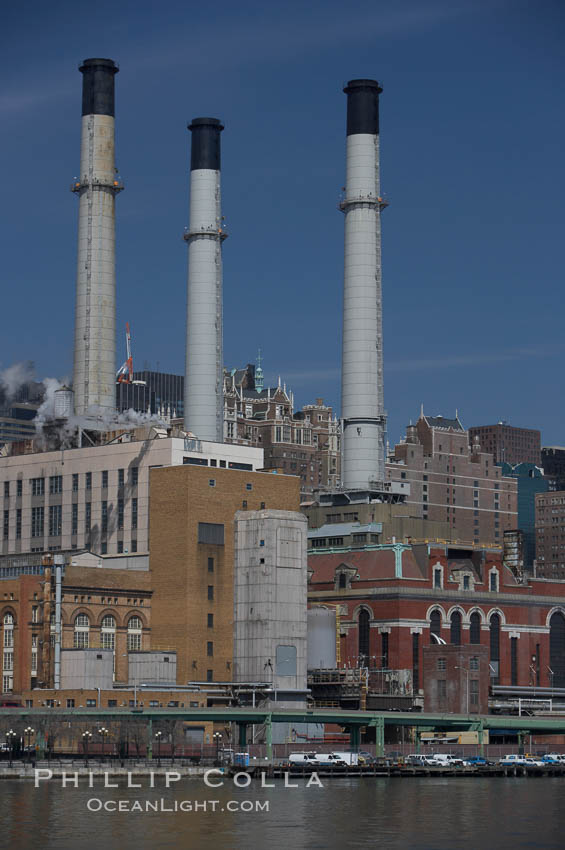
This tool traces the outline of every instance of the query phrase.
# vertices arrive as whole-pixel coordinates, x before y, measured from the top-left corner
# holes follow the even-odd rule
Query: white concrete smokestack
[[[342,367],[342,483],[345,489],[372,488],[374,482],[384,482],[384,447],[386,422],[383,401],[381,268],[381,236],[380,215],[383,204],[380,194],[378,97],[382,89],[375,80],[351,80],[344,89],[348,97],[347,114],[347,168],[345,197],[340,207],[345,214],[345,244]]]
[[[75,399],[75,412],[82,415],[90,408],[101,408],[107,411],[115,410],[115,376],[116,372],[115,329],[115,196],[123,188],[116,176],[114,130],[114,76],[119,70],[111,59],[86,59],[79,69],[83,75],[81,156],[79,179],[71,187],[79,198],[78,251],[76,295],[73,387]]]
[[[199,439],[215,442],[223,442],[223,369],[222,242],[226,235],[222,224],[220,182],[220,134],[224,127],[216,118],[195,118],[188,127],[192,134],[190,190],[190,223],[185,238],[188,244],[187,330],[184,405],[185,430],[193,432]]]

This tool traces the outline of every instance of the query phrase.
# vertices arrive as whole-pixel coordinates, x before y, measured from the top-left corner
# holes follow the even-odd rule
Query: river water
[[[292,780],[299,788],[285,788],[282,780],[266,780],[276,787],[263,789],[256,780],[247,788],[237,788],[227,778],[223,787],[207,788],[202,778],[185,778],[165,789],[163,777],[155,777],[155,788],[149,788],[149,777],[135,779],[143,788],[127,788],[124,778],[119,780],[119,788],[103,788],[103,779],[96,777],[92,789],[83,778],[79,788],[61,788],[61,779],[46,781],[35,788],[32,780],[3,780],[0,785],[0,840],[2,848],[48,850],[99,848],[110,850],[144,850],[148,848],[190,848],[212,850],[238,850],[242,848],[269,848],[285,850],[380,847],[384,850],[461,850],[520,850],[524,848],[563,848],[565,844],[565,778],[376,778],[322,779],[325,787],[307,786],[304,780]],[[160,811],[150,811],[158,804]]]

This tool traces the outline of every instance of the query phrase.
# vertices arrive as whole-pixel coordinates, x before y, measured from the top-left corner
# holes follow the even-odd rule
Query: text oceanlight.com
[[[85,805],[89,812],[93,812],[148,813],[146,812],[173,813],[181,812],[186,813],[211,812],[269,812],[269,801],[251,800],[230,800],[226,801],[212,800],[167,800],[163,798],[138,800],[118,799],[103,800],[99,798],[90,798]]]

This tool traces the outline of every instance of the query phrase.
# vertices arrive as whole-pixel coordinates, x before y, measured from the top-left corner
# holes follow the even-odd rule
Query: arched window
[[[13,679],[14,657],[13,651],[14,643],[14,618],[12,614],[8,612],[3,616],[3,656],[2,679],[2,692],[7,693],[12,692],[13,688]]]
[[[131,616],[127,625],[127,647],[128,651],[141,650],[142,626],[142,622],[140,618],[136,616]]]
[[[470,617],[470,644],[481,644],[481,618],[478,612],[473,612]]]
[[[565,616],[560,612],[555,612],[550,619],[550,661],[549,666],[552,672],[550,673],[551,687],[565,687]]]
[[[78,614],[74,623],[74,648],[89,648],[89,617],[85,614]]]
[[[490,668],[492,684],[498,684],[500,678],[499,674],[500,652],[500,616],[494,612],[490,618]]]
[[[369,639],[370,633],[370,613],[364,609],[359,613],[358,630],[358,653],[360,657],[360,666],[368,664],[370,643]]]
[[[451,644],[457,645],[461,645],[461,625],[462,619],[460,611],[454,611],[451,616],[450,623],[451,628],[450,637]]]
[[[441,612],[436,609],[431,612],[430,617],[430,643],[433,644],[437,643],[432,635],[435,635],[441,638]]]
[[[102,619],[101,628],[101,648],[106,649],[115,650],[115,644],[116,622],[115,618],[111,615],[107,615]]]

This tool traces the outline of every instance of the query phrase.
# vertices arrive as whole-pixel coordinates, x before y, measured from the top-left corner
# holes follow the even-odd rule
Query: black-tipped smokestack
[[[220,134],[225,127],[220,120],[215,118],[202,117],[193,119],[191,123],[187,125],[192,134],[191,147],[191,171],[205,169],[216,171],[221,171]]]
[[[79,68],[83,75],[82,108],[82,115],[106,115],[115,117],[114,75],[120,70],[112,59],[91,58],[84,61]]]
[[[347,95],[347,135],[364,134],[379,135],[379,111],[378,96],[383,91],[377,81],[366,79],[350,80],[343,90]]]

